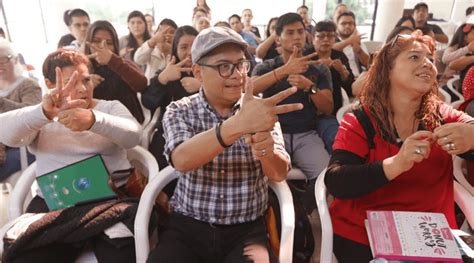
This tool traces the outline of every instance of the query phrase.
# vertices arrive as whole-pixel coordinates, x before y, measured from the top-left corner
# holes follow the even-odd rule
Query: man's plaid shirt
[[[267,207],[268,197],[268,179],[263,173],[260,161],[256,160],[251,151],[251,147],[245,143],[242,136],[231,147],[227,148],[210,162],[192,171],[184,173],[179,172],[179,179],[173,196],[170,201],[175,212],[194,218],[198,220],[215,224],[228,225],[250,222],[263,215]],[[169,161],[172,152],[178,145],[198,134],[213,128],[224,119],[208,104],[202,88],[199,93],[172,103],[168,107],[163,119],[164,136],[166,140],[164,152]],[[281,129],[276,124],[272,132],[275,143],[275,148],[290,159],[285,149]],[[239,101],[233,108],[232,116],[236,114],[241,106]]]

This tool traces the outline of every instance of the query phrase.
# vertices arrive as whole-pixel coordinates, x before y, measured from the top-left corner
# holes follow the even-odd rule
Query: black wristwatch
[[[313,83],[307,91],[310,95],[313,94],[315,94],[319,92],[321,90],[314,84]]]

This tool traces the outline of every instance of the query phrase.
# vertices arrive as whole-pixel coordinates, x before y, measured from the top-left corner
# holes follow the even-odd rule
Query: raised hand
[[[181,78],[181,73],[184,72],[190,72],[193,70],[189,67],[184,67],[184,63],[185,65],[188,61],[189,63],[189,59],[187,56],[185,59],[178,63],[176,63],[176,59],[174,56],[170,58],[169,62],[166,67],[160,74],[158,78],[161,84],[166,85],[168,82],[177,80]]]
[[[299,74],[290,74],[287,79],[287,80],[291,86],[297,87],[299,89],[306,91],[310,89],[313,84],[314,83],[303,75]]]
[[[301,74],[305,72],[308,68],[310,64],[315,64],[316,62],[315,61],[311,61],[311,57],[312,58],[317,55],[317,52],[304,56],[301,56],[301,50],[295,46],[294,45],[292,54],[289,58],[287,62],[282,68],[283,68],[286,75],[295,74]]]
[[[436,143],[444,149],[447,153],[452,154],[459,154],[464,153],[474,148],[474,140],[472,139],[474,135],[474,125],[465,123],[449,123],[438,127],[433,131],[437,139]]]
[[[355,30],[349,38],[350,42],[353,45],[358,43],[360,47],[360,45],[362,39],[366,39],[366,33],[359,34],[359,32]]]
[[[93,58],[94,59],[101,65],[107,65],[109,62],[112,56],[113,52],[107,48],[106,44],[106,40],[103,40],[100,44],[96,43],[91,43],[87,42],[87,43],[90,47],[92,52],[89,56],[89,58]]]
[[[415,163],[418,163],[429,157],[431,149],[431,145],[435,142],[435,137],[433,133],[429,131],[418,131],[406,138],[399,152],[394,157],[394,161],[400,173],[402,173],[411,169]]]
[[[342,75],[345,71],[346,69],[344,65],[341,61],[340,59],[334,59],[336,60],[332,60],[331,64],[329,66],[333,67],[335,69]]]
[[[87,102],[81,99],[75,100],[70,100],[70,93],[75,87],[77,83],[78,76],[78,72],[76,71],[73,73],[67,83],[64,85],[63,75],[61,70],[58,66],[55,70],[56,72],[56,84],[55,88],[51,89],[45,94],[43,98],[42,105],[43,111],[47,118],[51,120],[57,117],[59,112],[63,110],[70,109],[75,107],[79,107],[83,108],[87,107]]]
[[[193,77],[185,77],[180,80],[180,81],[184,89],[189,93],[194,93],[198,91],[201,86],[201,82],[197,79]]]
[[[235,116],[240,121],[237,123],[241,124],[243,134],[251,134],[260,132],[273,130],[274,125],[278,120],[278,114],[286,113],[302,109],[303,107],[302,103],[297,103],[281,105],[276,105],[280,102],[297,91],[296,87],[289,88],[276,94],[271,97],[263,99],[257,98],[253,96],[253,85],[251,80],[248,78],[245,86],[245,93],[243,97],[240,110]]]
[[[91,74],[89,75],[91,80],[91,81],[94,88],[100,85],[105,79],[101,76],[97,74]]]
[[[134,49],[130,47],[124,47],[126,48],[122,48],[119,52],[119,56],[123,58],[125,57],[133,51]]]

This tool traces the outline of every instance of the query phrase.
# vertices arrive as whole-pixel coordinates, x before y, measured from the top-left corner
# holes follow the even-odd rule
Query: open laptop
[[[56,210],[76,205],[105,200],[112,199],[117,197],[116,193],[112,190],[108,183],[109,178],[109,174],[103,160],[99,154],[69,165],[43,175],[37,177],[37,181],[49,209]]]

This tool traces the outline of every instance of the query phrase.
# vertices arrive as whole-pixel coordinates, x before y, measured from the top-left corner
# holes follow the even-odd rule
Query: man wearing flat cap
[[[163,119],[164,135],[166,140],[165,154],[179,175],[177,186],[171,200],[172,212],[168,225],[160,236],[157,248],[150,254],[148,262],[276,262],[275,256],[270,252],[263,215],[267,207],[268,181],[285,181],[291,162],[284,148],[282,135],[277,122],[277,114],[298,110],[302,108],[301,104],[276,105],[282,100],[295,92],[296,88],[286,90],[266,99],[255,98],[252,94],[253,86],[246,78],[251,64],[245,57],[246,42],[232,29],[221,27],[213,27],[201,31],[194,41],[192,48],[193,74],[202,84],[199,93],[172,103],[168,107]]]

